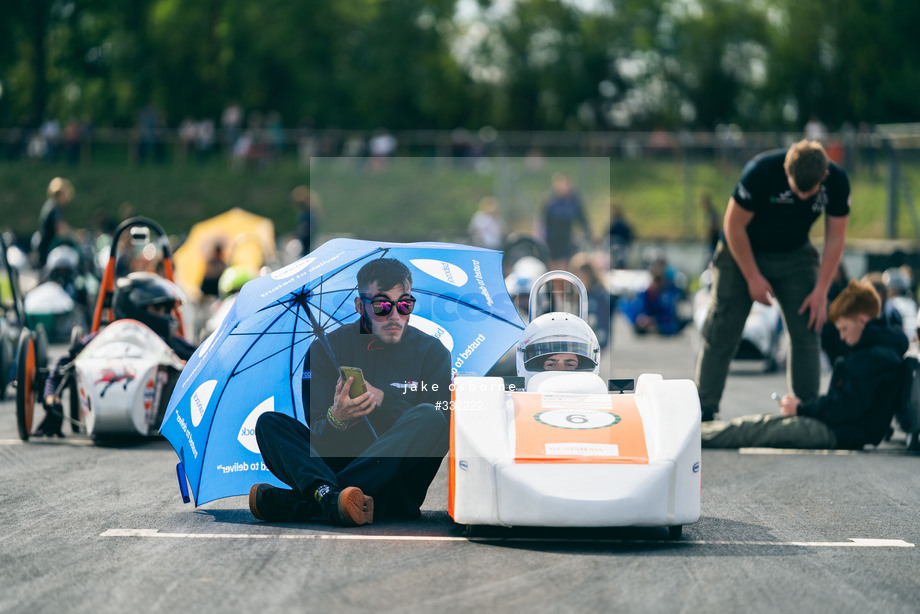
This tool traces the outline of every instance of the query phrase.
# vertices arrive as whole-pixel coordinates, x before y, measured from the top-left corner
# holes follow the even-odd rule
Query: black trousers
[[[291,416],[270,412],[262,414],[257,421],[255,434],[264,462],[273,475],[289,486],[305,500],[312,499],[312,491],[318,481],[327,482],[335,488],[355,486],[374,499],[376,517],[417,517],[430,485],[449,446],[449,425],[445,414],[430,404],[421,404],[407,411],[357,458],[322,458],[311,443],[311,430]]]

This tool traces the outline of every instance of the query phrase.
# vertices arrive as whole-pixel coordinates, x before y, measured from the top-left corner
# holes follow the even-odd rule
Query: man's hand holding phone
[[[382,399],[382,395],[380,391],[366,382],[363,377],[363,373],[360,369],[351,367],[340,367],[340,377],[337,383],[334,396],[334,403],[330,410],[333,418],[339,423],[347,423],[370,413],[377,407]]]

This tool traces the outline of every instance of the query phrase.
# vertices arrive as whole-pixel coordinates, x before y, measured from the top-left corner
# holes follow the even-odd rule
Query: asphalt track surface
[[[288,525],[263,523],[250,516],[245,497],[224,499],[195,508],[181,503],[175,475],[176,455],[164,440],[101,445],[72,434],[63,440],[18,442],[12,387],[0,412],[0,612],[471,612],[851,612],[920,613],[920,457],[907,455],[897,439],[868,452],[846,453],[704,450],[703,460],[702,519],[684,530],[682,540],[671,542],[665,530],[484,530],[469,536],[447,516],[446,471],[432,485],[421,520],[344,529],[318,523]],[[692,378],[696,347],[691,331],[675,339],[637,338],[618,324],[608,376],[623,377],[658,371],[668,378]],[[751,368],[732,371],[722,409],[723,417],[775,410],[769,393],[785,390],[784,374],[762,374]]]

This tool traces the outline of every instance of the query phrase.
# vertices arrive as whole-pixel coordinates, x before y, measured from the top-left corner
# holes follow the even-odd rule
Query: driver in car
[[[599,374],[600,347],[595,334],[589,325],[579,317],[566,313],[559,312],[544,314],[532,321],[525,330],[517,352],[517,375],[525,379],[525,386],[536,373],[548,371],[584,371]]]
[[[184,293],[172,282],[152,273],[135,272],[117,280],[112,299],[115,320],[132,319],[145,325],[162,338],[181,360],[187,361],[195,351],[195,347],[178,334],[178,321],[173,312],[185,300]],[[62,424],[64,415],[60,397],[55,393],[63,377],[64,367],[72,362],[97,333],[90,333],[74,343],[56,365],[45,382],[43,401],[46,415],[33,436],[63,437]]]

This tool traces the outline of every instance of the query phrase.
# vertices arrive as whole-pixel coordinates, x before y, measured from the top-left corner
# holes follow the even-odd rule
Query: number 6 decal
[[[551,427],[571,429],[596,429],[610,427],[620,422],[621,417],[610,412],[594,410],[583,410],[575,412],[563,409],[556,409],[540,412],[534,415],[534,419],[541,423]]]

